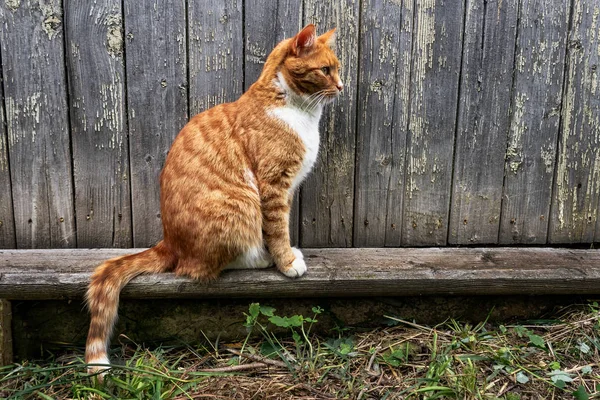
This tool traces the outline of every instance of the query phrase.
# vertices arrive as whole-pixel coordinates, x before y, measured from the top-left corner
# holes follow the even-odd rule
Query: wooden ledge
[[[303,249],[309,270],[305,276],[296,280],[287,279],[274,269],[225,271],[217,281],[207,284],[196,282],[170,274],[139,276],[123,289],[122,298],[244,298],[289,297],[378,296],[437,295],[592,294],[600,294],[600,250],[540,248],[380,248],[376,249]],[[92,270],[101,262],[109,258],[141,251],[141,249],[52,249],[48,250],[0,250],[0,298],[18,300],[82,298]]]

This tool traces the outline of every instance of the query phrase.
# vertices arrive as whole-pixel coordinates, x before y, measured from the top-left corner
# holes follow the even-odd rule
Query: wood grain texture
[[[467,0],[460,89],[460,97],[455,148],[454,172],[452,186],[452,201],[450,213],[449,242],[453,244],[466,244],[497,243],[500,220],[502,191],[504,176],[505,152],[510,122],[509,118],[518,8],[518,2]]]
[[[552,212],[549,239],[549,243],[588,242],[598,240],[600,235],[596,233],[599,223],[600,193],[600,85],[598,67],[600,60],[600,4],[592,0],[575,0],[573,4],[571,28],[569,35],[567,58],[566,84],[563,95],[562,118],[552,203]]]
[[[547,241],[553,178],[560,118],[561,98],[564,76],[564,67],[569,17],[570,0],[522,0],[518,29],[512,100],[512,111],[506,156],[504,189],[501,214],[499,242],[503,244],[525,243],[530,244],[543,244]]]
[[[12,328],[12,313],[10,300],[0,299],[0,366],[4,366],[12,364],[13,360],[13,351]]]
[[[130,183],[128,140],[126,113],[123,35],[121,2],[116,0],[100,0],[86,8],[74,2],[66,2],[65,15],[67,34],[67,52],[75,187],[75,201],[77,220],[77,239],[79,247],[130,247],[132,243]]]
[[[122,292],[122,298],[212,298],[275,297],[388,296],[423,295],[589,294],[600,294],[600,252],[596,250],[582,250],[539,248],[437,248],[389,249],[304,249],[309,272],[300,279],[292,280],[273,269],[225,271],[215,282],[205,284],[167,274],[141,276],[133,280]],[[0,297],[8,299],[43,299],[80,298],[84,293],[92,271],[98,263],[110,257],[141,250],[102,249],[98,250],[74,249],[64,250],[0,250]]]
[[[406,133],[408,129],[408,88],[410,84],[410,59],[412,40],[413,1],[365,0],[362,4],[360,27],[360,51],[358,87],[358,115],[354,228],[354,247],[399,246],[401,239]]]
[[[319,34],[336,27],[336,52],[341,64],[340,77],[344,85],[344,90],[338,99],[325,110],[321,123],[321,145],[319,157],[312,172],[302,186],[300,207],[301,225],[300,243],[302,247],[352,247],[353,221],[356,112],[359,18],[359,0],[336,0],[328,2],[313,0],[306,0],[304,4],[304,24],[315,23]]]
[[[406,186],[404,198],[404,210],[402,226],[402,244],[411,246],[444,245],[447,241],[452,172],[453,151],[455,132],[462,45],[462,34],[464,14],[464,2],[444,2],[437,0],[418,1],[415,8],[410,95],[410,114],[406,156]]]
[[[160,1],[156,0],[125,0],[125,24],[127,87],[133,226],[133,245],[137,247],[152,246],[162,239],[162,222],[160,216],[160,198],[159,175],[172,142],[179,131],[188,121],[186,21],[185,0]]]
[[[245,60],[244,69],[244,90],[248,89],[259,77],[267,57],[275,46],[282,40],[296,35],[302,28],[302,0],[275,0],[271,1],[253,0],[245,0],[244,11],[244,56]],[[295,195],[290,216],[290,238],[293,246],[299,244],[299,190]]]
[[[76,242],[74,233],[75,227],[73,201],[72,170],[69,143],[67,92],[64,68],[63,37],[63,13],[60,1],[0,2],[0,36],[8,144],[17,248],[75,247]],[[6,154],[0,162],[0,171],[6,171]],[[0,172],[4,177],[7,172]]]
[[[2,194],[0,197],[0,249],[7,248],[16,248],[16,241],[14,225],[13,202],[10,175],[10,168],[8,154],[8,142],[6,129],[4,101],[2,65],[1,60],[1,46],[0,49],[0,97],[3,101],[0,101],[0,191]]]
[[[245,59],[244,70],[244,90],[248,89],[259,77],[267,57],[275,46],[282,40],[296,35],[302,29],[302,0],[274,0],[265,2],[260,0],[245,0],[244,11],[244,41],[245,45],[244,52]]]
[[[188,0],[188,43],[189,65],[189,97],[190,117],[218,104],[234,101],[243,93],[243,45],[244,41],[242,33],[242,0],[226,0],[219,2],[207,2],[199,0]]]

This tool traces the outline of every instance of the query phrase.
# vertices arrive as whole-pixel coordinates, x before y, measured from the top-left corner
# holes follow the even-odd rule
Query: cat
[[[319,147],[319,122],[324,104],[334,101],[343,89],[339,74],[340,63],[334,53],[335,28],[317,37],[315,25],[309,24],[295,36],[279,43],[268,57],[258,80],[235,102],[218,105],[195,116],[186,124],[173,142],[160,177],[163,240],[153,247],[140,253],[108,260],[97,267],[92,276],[86,296],[91,318],[86,347],[85,359],[91,373],[103,373],[110,365],[107,352],[110,337],[116,321],[120,291],[131,279],[140,274],[172,271],[176,274],[203,281],[215,280],[223,269],[268,267],[274,264],[281,273],[292,278],[303,276],[307,269],[301,250],[291,247],[288,223],[293,194],[315,163]]]

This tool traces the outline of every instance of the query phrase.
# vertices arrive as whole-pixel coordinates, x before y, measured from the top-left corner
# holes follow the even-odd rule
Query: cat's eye
[[[325,75],[329,75],[330,71],[330,67],[326,66],[325,66],[321,68],[321,70]]]

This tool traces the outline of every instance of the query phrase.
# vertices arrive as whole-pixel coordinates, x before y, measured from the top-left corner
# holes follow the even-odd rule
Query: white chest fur
[[[286,123],[298,136],[302,141],[306,150],[301,168],[297,175],[293,181],[291,191],[295,190],[306,177],[311,170],[317,158],[319,147],[319,122],[322,110],[321,106],[318,106],[309,113],[292,105],[275,108],[270,110],[270,114],[274,117]]]

